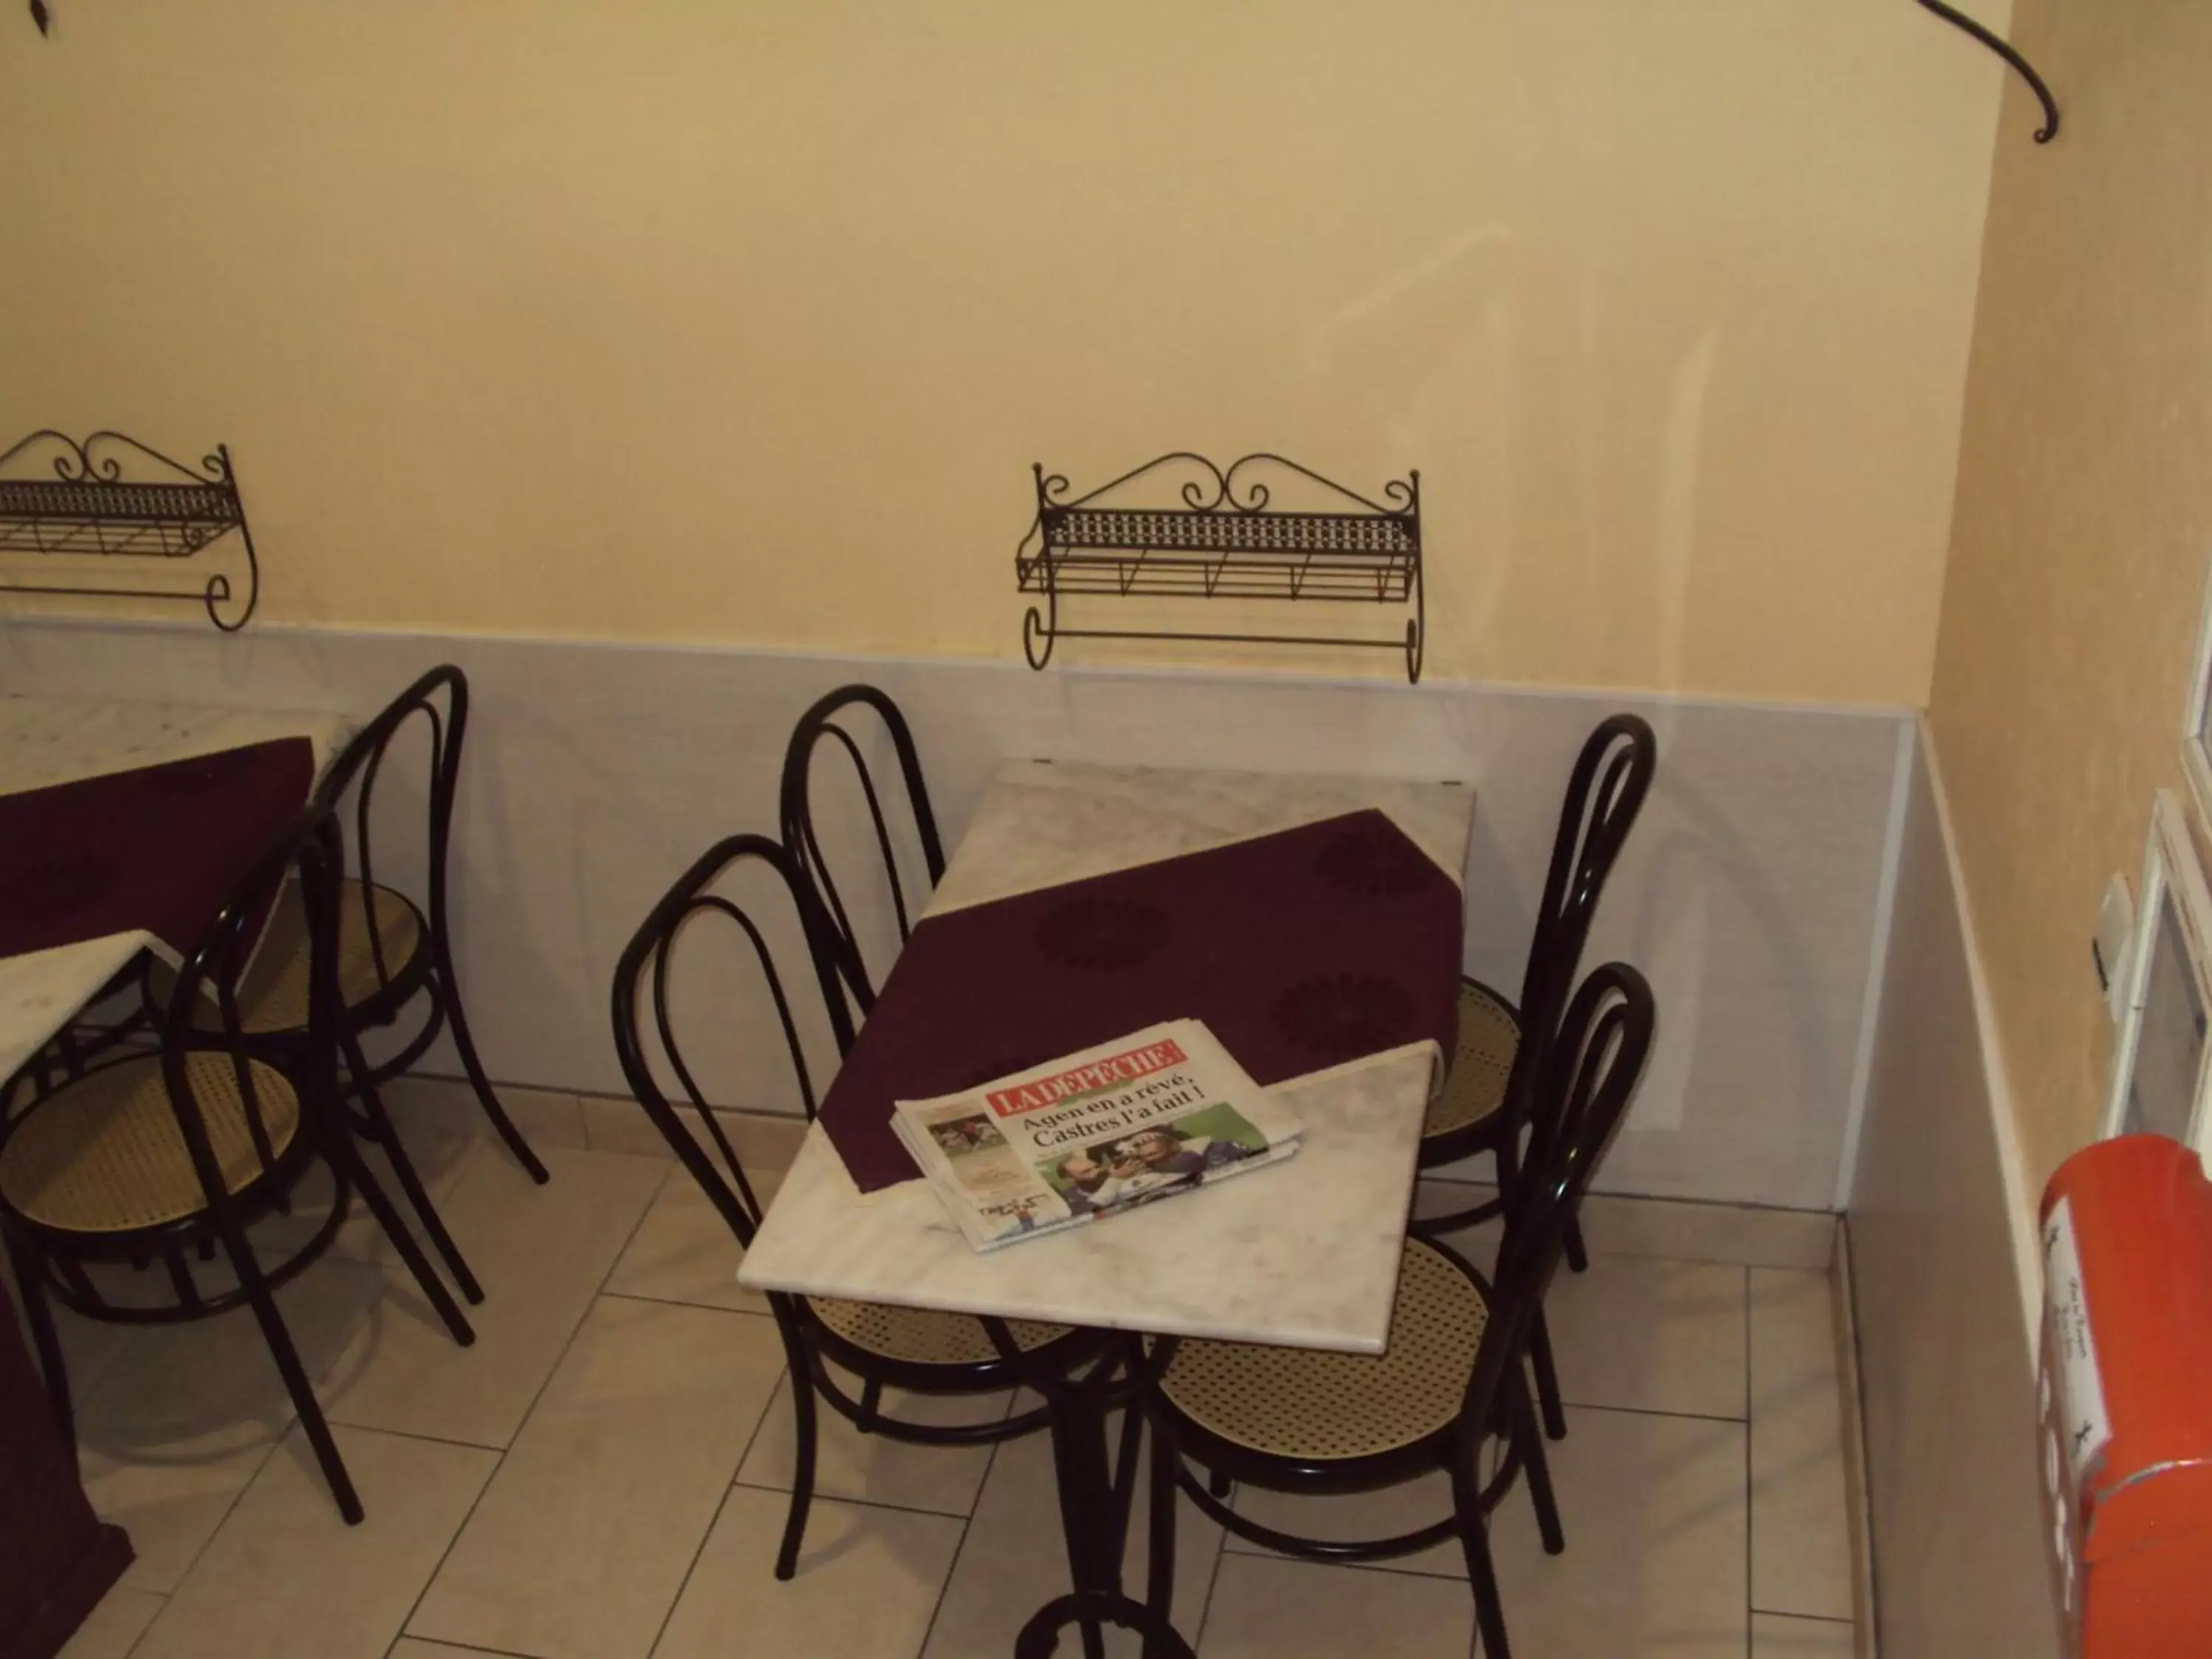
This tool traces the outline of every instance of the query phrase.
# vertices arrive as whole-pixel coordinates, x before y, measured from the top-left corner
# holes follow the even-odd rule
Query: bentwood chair
[[[921,894],[910,904],[883,800],[855,728],[866,732],[869,710],[890,738],[927,875],[933,887],[944,875],[946,862],[916,746],[908,723],[892,699],[874,686],[852,684],[825,695],[802,714],[788,742],[781,780],[780,811],[781,836],[846,947],[842,969],[862,1011],[872,1006],[878,979],[869,975],[854,920],[824,855],[815,808],[814,751],[826,739],[833,739],[848,758],[867,806],[901,945],[909,937],[920,907]]]
[[[343,1518],[357,1523],[363,1511],[274,1295],[327,1250],[357,1190],[457,1343],[473,1343],[472,1330],[361,1158],[337,1100],[337,888],[343,864],[340,834],[328,808],[310,807],[276,837],[234,890],[173,980],[155,1053],[125,1053],[58,1085],[0,1125],[0,1223],[53,1408],[66,1437],[75,1437],[68,1380],[49,1299],[95,1320],[137,1325],[203,1320],[244,1304],[252,1310]],[[289,882],[302,928],[301,1039],[274,1061],[246,1030],[239,989],[264,921]],[[334,1194],[328,1214],[310,1236],[264,1261],[247,1229],[270,1214],[289,1214],[291,1191],[317,1162],[328,1167]],[[171,1295],[161,1300],[115,1302],[86,1269],[105,1263],[147,1265],[163,1263]],[[231,1268],[230,1285],[204,1288],[194,1279],[191,1257],[207,1261],[219,1247]]]
[[[1471,1225],[1499,1214],[1517,1173],[1520,1143],[1528,1126],[1528,1105],[1575,974],[1606,880],[1638,816],[1656,771],[1656,740],[1647,721],[1622,713],[1601,720],[1585,740],[1569,781],[1517,1003],[1471,976],[1462,980],[1455,1048],[1443,1090],[1427,1109],[1419,1164],[1425,1170],[1486,1151],[1496,1158],[1500,1198],[1462,1212],[1419,1218],[1414,1230],[1425,1237]],[[1572,1217],[1566,1235],[1569,1265],[1578,1273],[1588,1264]]]
[[[468,684],[459,667],[447,664],[426,672],[368,723],[335,757],[317,789],[317,800],[340,813],[352,794],[354,873],[342,881],[335,965],[341,1006],[334,1027],[349,1083],[345,1091],[356,1132],[383,1146],[410,1206],[468,1301],[480,1303],[483,1293],[406,1156],[379,1089],[416,1064],[450,1020],[455,1050],[481,1108],[500,1137],[535,1182],[544,1183],[548,1172],[503,1109],[485,1073],[468,1026],[453,963],[447,874],[448,843],[468,715]],[[377,787],[396,743],[419,720],[428,744],[427,905],[378,880],[373,819]],[[294,895],[281,897],[266,938],[240,990],[240,1018],[249,1038],[266,1052],[283,1052],[305,1039],[306,933]],[[422,1025],[394,1054],[372,1066],[362,1048],[367,1034],[393,1026],[418,999],[426,1006]]]
[[[739,834],[712,846],[656,904],[620,957],[612,985],[612,1024],[617,1055],[635,1096],[743,1248],[750,1246],[765,1208],[701,1086],[678,1030],[672,966],[679,943],[748,946],[787,1046],[801,1105],[811,1121],[817,1100],[793,1000],[763,928],[718,885],[743,866],[765,866],[770,898],[782,915],[769,918],[770,927],[796,922],[832,1036],[841,1054],[851,1046],[854,1027],[839,988],[845,949],[794,856],[774,839]],[[904,1421],[882,1409],[886,1387],[932,1396],[1002,1394],[1047,1366],[1061,1371],[1117,1362],[1108,1334],[1041,1322],[991,1321],[951,1314],[771,1292],[769,1298],[790,1364],[798,1444],[793,1498],[775,1571],[780,1579],[794,1574],[816,1474],[817,1397],[865,1432],[915,1443],[960,1446],[996,1443],[1048,1427],[1048,1412],[1037,1407],[990,1424],[948,1427]],[[705,1015],[710,1042],[725,1042],[732,1014],[719,994]],[[831,1365],[860,1381],[860,1398],[852,1397],[831,1370]],[[672,1103],[662,1079],[670,1079],[685,1104]]]
[[[1487,1535],[1487,1516],[1525,1468],[1545,1549],[1557,1555],[1565,1545],[1523,1370],[1544,1293],[1563,1254],[1566,1227],[1628,1104],[1650,1047],[1655,1016],[1650,988],[1635,969],[1615,963],[1594,970],[1574,997],[1559,1027],[1556,1058],[1540,1081],[1522,1178],[1504,1199],[1505,1227],[1493,1282],[1443,1243],[1408,1237],[1387,1351],[1376,1358],[1210,1341],[1178,1342],[1147,1407],[1153,1435],[1147,1601],[1157,1613],[1170,1608],[1177,1488],[1205,1514],[1237,1535],[1292,1556],[1357,1563],[1389,1559],[1458,1538],[1468,1566],[1484,1659],[1508,1659],[1509,1647]],[[1216,1494],[1230,1480],[1291,1494],[1345,1494],[1402,1486],[1440,1468],[1451,1478],[1452,1512],[1420,1529],[1382,1539],[1321,1540],[1281,1532],[1240,1515]],[[1482,1480],[1483,1455],[1496,1447],[1496,1473]]]
[[[1453,1212],[1415,1218],[1411,1231],[1425,1239],[1480,1224],[1500,1214],[1518,1176],[1521,1146],[1528,1126],[1528,1109],[1607,877],[1635,822],[1656,770],[1656,743],[1648,722],[1621,713],[1599,722],[1583,743],[1566,790],[1517,1005],[1494,988],[1469,976],[1462,981],[1455,1049],[1443,1088],[1427,1109],[1419,1165],[1427,1170],[1487,1151],[1495,1158],[1499,1198]],[[1539,1310],[1530,1346],[1545,1428],[1555,1440],[1566,1433],[1564,1407],[1547,1327]],[[1587,1268],[1587,1258],[1576,1217],[1571,1211],[1565,1236],[1567,1263],[1577,1273]]]

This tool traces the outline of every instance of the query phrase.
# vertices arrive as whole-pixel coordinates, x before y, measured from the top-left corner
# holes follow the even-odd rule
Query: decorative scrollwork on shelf
[[[258,557],[242,507],[229,450],[220,444],[194,468],[118,431],[99,430],[80,441],[57,429],[34,431],[0,453],[0,592],[43,596],[198,603],[218,629],[232,633],[246,626],[258,604]],[[127,574],[92,579],[97,560],[192,560],[235,531],[244,557],[245,592],[240,602],[229,572],[217,571],[187,585],[148,586]]]
[[[1192,451],[1165,453],[1077,496],[1066,476],[1033,465],[1037,513],[1016,552],[1017,590],[1042,598],[1024,614],[1023,653],[1033,669],[1045,667],[1059,637],[1310,645],[1402,650],[1410,681],[1419,678],[1425,642],[1418,471],[1384,483],[1379,501],[1279,454],[1255,452],[1223,467]],[[1060,621],[1060,599],[1073,595],[1127,598],[1312,601],[1413,605],[1403,638],[1066,628]],[[1279,495],[1312,501],[1297,507],[1277,504]]]
[[[2048,144],[2060,131],[2061,117],[2056,99],[2047,83],[2020,51],[2002,36],[1942,0],[1916,0],[1925,9],[1970,35],[2002,58],[2027,84],[2042,106],[2044,122],[2033,136],[2038,144]]]

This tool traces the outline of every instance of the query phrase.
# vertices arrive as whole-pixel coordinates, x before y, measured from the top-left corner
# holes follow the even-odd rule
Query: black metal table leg
[[[1139,1459],[1142,1397],[1164,1359],[1165,1350],[1148,1360],[1133,1338],[1125,1350],[1098,1363],[1087,1373],[1066,1374],[1022,1354],[998,1320],[983,1320],[1000,1349],[1023,1370],[1025,1382],[1043,1397],[1048,1409],[1060,1510],[1066,1534],[1073,1594],[1056,1599],[1024,1626],[1017,1648],[1023,1659],[1042,1659],[1054,1652],[1058,1630],[1071,1623],[1079,1625],[1085,1659],[1103,1659],[1103,1625],[1109,1623],[1144,1632],[1148,1656],[1186,1656],[1189,1650],[1158,1613],[1124,1594],[1121,1571]],[[1109,1453],[1109,1419],[1116,1408],[1126,1412],[1120,1446]]]

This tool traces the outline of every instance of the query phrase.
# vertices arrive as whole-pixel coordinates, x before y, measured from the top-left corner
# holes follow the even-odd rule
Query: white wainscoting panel
[[[659,891],[713,839],[742,829],[774,834],[781,753],[794,717],[819,693],[856,678],[879,684],[904,707],[917,734],[948,844],[954,843],[994,766],[1008,757],[1465,779],[1480,792],[1468,865],[1468,970],[1516,991],[1562,791],[1581,738],[1606,712],[1634,708],[1660,734],[1660,779],[1605,900],[1589,962],[1622,956],[1650,973],[1661,1003],[1662,1036],[1644,1091],[1599,1182],[1609,1190],[1824,1209],[1832,1205],[1850,1102],[1897,749],[1897,714],[1473,686],[1073,668],[1034,674],[1018,664],[861,658],[495,638],[257,629],[228,639],[201,630],[13,621],[0,631],[0,690],[372,712],[425,666],[452,659],[468,672],[475,695],[453,856],[460,973],[480,1047],[495,1079],[597,1093],[623,1091],[609,1034],[608,985],[618,951]],[[703,1083],[721,1104],[796,1109],[779,1042],[734,957],[700,978],[690,1009],[719,1025]],[[395,776],[378,814],[379,872],[407,880],[419,789]],[[890,929],[880,908],[866,922],[880,952]],[[702,954],[740,942],[701,939]]]
[[[1881,1651],[1887,1659],[1948,1659],[1976,1652],[2018,1659],[2054,1659],[2059,1650],[2044,1558],[2034,1381],[2028,1364],[2015,1230],[2025,1225],[2007,1188],[1993,1113],[2002,1109],[1984,1054],[1973,993],[1968,942],[1929,768],[1916,763],[1899,862],[1892,940],[1849,1225]]]

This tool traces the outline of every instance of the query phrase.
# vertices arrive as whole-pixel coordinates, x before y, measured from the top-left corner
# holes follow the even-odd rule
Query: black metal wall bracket
[[[1419,681],[1425,640],[1419,471],[1384,483],[1384,502],[1370,500],[1277,454],[1251,453],[1223,468],[1189,451],[1157,458],[1072,501],[1067,478],[1034,465],[1037,515],[1016,550],[1017,591],[1042,597],[1024,617],[1024,656],[1035,670],[1045,667],[1059,637],[1306,645],[1402,650],[1409,681]],[[1411,605],[1402,637],[1067,628],[1060,622],[1061,599],[1074,596],[1322,602],[1358,605]],[[1315,499],[1316,507],[1297,510],[1273,506],[1273,486]]]
[[[2059,108],[2048,85],[2026,58],[2006,40],[1942,0],[1916,0],[1923,8],[1973,37],[2002,58],[2025,80],[2041,104],[2045,119],[2033,137],[2038,144],[2047,144],[2058,134],[2061,123]]]
[[[258,559],[227,447],[220,445],[195,470],[115,431],[98,431],[79,442],[58,431],[42,428],[0,453],[0,593],[199,603],[218,630],[234,633],[249,621],[258,601]],[[245,580],[242,600],[225,572],[149,586],[160,561],[191,562],[235,530],[242,547]]]

